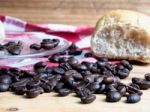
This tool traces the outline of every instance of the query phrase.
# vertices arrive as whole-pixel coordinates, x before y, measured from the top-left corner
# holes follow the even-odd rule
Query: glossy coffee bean
[[[71,65],[68,63],[61,63],[60,62],[59,67],[65,69],[63,70],[67,71],[72,69]]]
[[[65,70],[59,67],[55,67],[53,70],[54,75],[55,74],[59,74],[63,75],[65,72]]]
[[[11,84],[12,83],[12,79],[11,76],[6,74],[7,75],[0,75],[0,83]]]
[[[34,65],[34,69],[43,68],[47,66],[47,63],[45,62],[41,62],[43,61],[39,62],[35,64]]]
[[[82,52],[82,50],[72,50],[68,51],[69,56],[70,55],[75,55],[73,56],[80,55]]]
[[[41,44],[41,48],[46,49],[44,50],[49,50],[56,47],[57,45],[58,47],[59,41],[58,39],[51,39],[53,40],[46,41],[42,41]]]
[[[104,77],[103,82],[103,83],[108,84],[112,84],[114,81],[114,77],[112,76],[106,76],[108,77]]]
[[[4,83],[0,83],[0,92],[4,92],[8,90],[9,88],[9,84]]]
[[[92,57],[94,55],[90,52],[88,52],[84,54],[84,57]]]
[[[137,89],[136,87],[129,86],[126,86],[127,88],[127,92],[131,94],[134,94],[135,93],[141,96],[143,93],[143,92],[139,90],[141,89]]]
[[[117,71],[117,75],[120,79],[124,79],[128,77],[129,75],[129,70],[125,68],[123,69],[121,69]]]
[[[144,76],[147,81],[150,81],[150,73],[146,73],[148,74],[144,74],[146,75]]]
[[[102,57],[100,57],[96,59],[99,61],[102,62],[108,62],[108,58]]]
[[[125,86],[121,85],[117,87],[118,92],[123,96],[125,95],[126,91],[127,91]]]
[[[94,82],[92,83],[88,86],[88,89],[93,92],[97,91],[100,87],[99,83],[95,82]]]
[[[109,102],[118,102],[121,98],[121,94],[119,92],[115,91],[110,91],[112,92],[107,93],[106,97],[106,101]]]
[[[136,103],[140,101],[141,99],[140,95],[136,94],[132,94],[128,96],[127,97],[127,103]]]
[[[77,70],[79,71],[83,71],[88,70],[87,66],[83,64],[81,64],[77,66]]]
[[[146,90],[150,88],[150,81],[142,80],[142,81],[137,83],[137,85],[141,88],[139,89]]]
[[[70,57],[60,57],[59,59],[59,63],[63,63],[68,62],[69,58]]]
[[[84,97],[81,97],[81,102],[84,104],[88,104],[93,102],[96,98],[96,96],[92,94],[89,95]]]
[[[114,86],[110,85],[106,85],[105,90],[105,92],[106,94],[113,91],[117,91],[117,90]]]
[[[70,65],[74,65],[78,64],[78,60],[73,57],[70,57],[68,61],[68,62]]]
[[[96,92],[96,93],[100,94],[104,93],[106,89],[105,90],[106,86],[105,84],[101,84],[100,87]]]
[[[132,82],[129,86],[133,87],[137,89],[141,89],[140,88],[137,84],[133,83]]]
[[[59,95],[62,96],[66,96],[70,94],[71,92],[71,90],[66,88],[62,88],[58,90]]]
[[[72,43],[68,49],[70,50],[74,49],[72,50],[77,50],[78,48],[75,43]]]
[[[33,81],[29,81],[26,86],[28,90],[29,89],[35,88],[39,86],[41,82],[40,80],[31,80]]]
[[[132,78],[132,83],[136,83],[135,84],[142,81],[142,79],[135,77]]]
[[[73,76],[73,78],[75,78],[77,80],[82,80],[83,78],[81,74],[75,70],[70,70],[66,71],[65,75],[68,76]]]
[[[15,88],[15,92],[14,90],[15,94],[20,95],[24,95],[27,90],[28,89],[24,86],[17,86],[19,87]]]
[[[55,87],[55,89],[57,92],[64,87],[65,84],[62,82],[58,82]]]
[[[124,60],[119,63],[121,64],[130,71],[131,69],[132,71],[133,67],[127,60]]]
[[[30,49],[39,50],[41,49],[41,46],[38,44],[34,43],[30,45]]]
[[[47,59],[50,60],[48,61],[55,63],[59,62],[59,60],[60,56],[58,55],[53,55]]]
[[[42,88],[41,87],[37,87],[26,91],[26,97],[29,98],[34,98],[38,96],[40,94],[44,92]]]
[[[16,45],[17,46],[9,46],[7,49],[8,53],[12,55],[19,55],[21,52],[22,48],[20,46]]]

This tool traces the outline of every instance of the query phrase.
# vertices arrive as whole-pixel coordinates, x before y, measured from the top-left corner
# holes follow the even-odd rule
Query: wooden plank
[[[105,95],[99,95],[95,96],[97,97],[95,101],[93,103],[89,104],[82,104],[80,103],[80,99],[74,96],[74,94],[64,97],[58,97],[56,93],[45,93],[36,98],[32,99],[27,99],[22,96],[14,95],[14,94],[9,92],[1,93],[0,94],[0,112],[9,112],[13,111],[22,112],[52,112],[50,111],[55,112],[140,112],[150,112],[150,106],[149,108],[150,99],[149,94],[150,96],[150,90],[146,90],[148,91],[142,91],[145,93],[142,95],[142,99],[139,103],[133,104],[129,104],[125,103],[126,99],[127,98],[122,98],[120,102],[116,103],[109,103],[105,102]],[[131,82],[131,78],[134,77],[134,76],[143,78],[143,75],[148,72],[149,72],[150,68],[150,65],[139,66],[135,65],[133,70],[130,75],[126,80],[124,80],[125,83],[129,83]]]

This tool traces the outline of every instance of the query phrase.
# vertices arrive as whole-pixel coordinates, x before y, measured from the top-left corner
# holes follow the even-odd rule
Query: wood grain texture
[[[150,4],[150,0],[0,0],[0,13],[4,15],[8,15],[17,17],[29,21],[27,22],[38,23],[61,23],[65,24],[84,25],[95,25],[95,23],[101,15],[107,11],[114,9],[129,9],[139,11],[147,14],[150,15],[150,10],[149,8]]]
[[[142,99],[139,103],[133,104],[129,104],[125,103],[126,99],[127,98],[122,98],[120,102],[116,103],[109,103],[105,102],[105,95],[99,95],[95,96],[97,97],[95,101],[93,103],[89,104],[82,104],[80,103],[80,99],[76,97],[74,97],[74,94],[64,97],[58,97],[56,93],[46,93],[41,95],[36,98],[32,99],[27,99],[22,96],[14,95],[14,94],[9,92],[1,93],[0,94],[0,112],[14,112],[12,111],[21,112],[150,112],[150,105],[149,107],[150,101],[150,90],[145,90],[147,91],[143,91]],[[123,81],[126,83],[130,83],[133,76],[135,76],[143,78],[143,75],[148,72],[150,72],[150,65],[146,65],[142,66],[135,66],[130,75],[126,80]]]

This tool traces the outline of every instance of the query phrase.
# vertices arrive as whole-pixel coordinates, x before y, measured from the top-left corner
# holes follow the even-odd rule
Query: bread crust
[[[99,19],[96,25],[96,28],[93,34],[91,41],[91,48],[93,52],[96,56],[104,56],[113,59],[125,59],[139,61],[145,63],[150,63],[150,17],[144,14],[138,12],[126,10],[114,10],[107,13],[102,17]],[[97,47],[97,49],[100,43],[96,42],[95,39],[105,38],[103,36],[99,36],[102,32],[103,30],[103,34],[104,34],[112,32],[107,30],[113,30],[115,27],[115,31],[116,29],[119,28],[119,34],[123,36],[119,36],[120,41],[117,43],[120,43],[124,40],[122,39],[127,39],[128,44],[130,39],[131,40],[136,44],[136,46],[139,44],[141,51],[141,52],[134,54],[135,52],[131,53],[133,52],[130,51],[135,51],[135,47],[131,50],[130,49],[129,54],[127,55],[122,54],[122,55],[117,54],[115,51],[114,54],[106,51],[106,53],[94,49]],[[102,42],[100,46],[101,47],[103,47],[104,46]],[[111,44],[106,38],[107,43]],[[104,29],[107,29],[106,33],[105,33]],[[114,37],[112,36],[109,38],[113,39]],[[121,49],[120,47],[119,51],[117,50],[118,53]],[[121,50],[125,50],[125,47],[124,49]],[[129,52],[126,52],[124,53],[128,53]],[[119,46],[121,46],[120,44]],[[109,40],[110,42],[110,39]]]

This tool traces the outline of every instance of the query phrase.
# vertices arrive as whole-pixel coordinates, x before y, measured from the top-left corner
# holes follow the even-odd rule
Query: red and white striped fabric
[[[83,49],[86,49],[90,47],[89,40],[90,37],[94,29],[94,27],[88,26],[82,27],[78,27],[70,25],[54,24],[48,24],[40,25],[27,23],[26,21],[20,20],[20,19],[8,16],[0,16],[0,20],[3,22],[5,29],[6,35],[8,34],[10,35],[11,33],[9,32],[13,32],[13,36],[12,34],[11,37],[15,38],[16,35],[14,35],[16,31],[16,33],[22,34],[22,36],[26,35],[26,32],[33,32],[33,36],[35,36],[36,32],[44,32],[44,33],[57,36],[67,39],[68,41],[75,42],[77,46],[78,46]],[[22,60],[27,64],[22,64],[17,63],[13,64],[13,67],[20,67],[27,68],[28,70],[29,64],[27,63],[31,63],[34,59],[30,59],[26,60]],[[45,60],[42,58],[40,58],[40,60]],[[28,66],[26,66],[24,65],[28,64]]]

